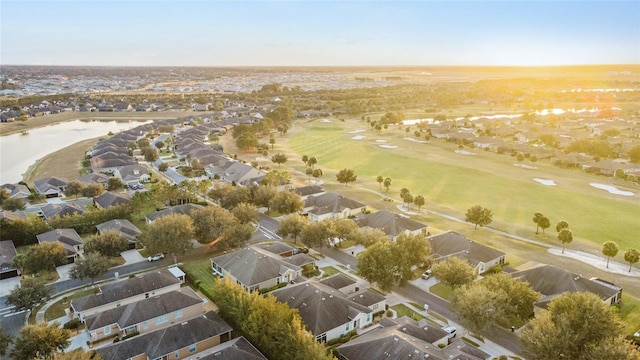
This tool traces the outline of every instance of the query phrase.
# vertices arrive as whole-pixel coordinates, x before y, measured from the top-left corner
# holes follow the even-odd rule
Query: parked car
[[[160,253],[152,256],[150,256],[146,260],[150,262],[159,260],[164,258],[164,254]]]
[[[431,276],[431,270],[429,269],[427,270],[422,274],[421,278],[425,280],[429,279]]]
[[[309,253],[309,249],[305,247],[297,247],[299,248],[295,248],[293,251],[294,254],[302,253],[307,254]]]
[[[443,330],[447,332],[449,335],[449,339],[455,338],[456,337],[456,333],[457,329],[453,326],[450,325],[443,328]]]

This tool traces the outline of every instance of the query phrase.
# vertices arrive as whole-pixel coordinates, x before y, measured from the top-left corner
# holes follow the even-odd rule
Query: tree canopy
[[[469,264],[468,262],[457,257],[450,257],[442,261],[435,263],[432,267],[432,275],[442,282],[454,288],[471,283],[477,276],[476,269]]]
[[[188,215],[178,214],[169,214],[157,219],[147,226],[147,231],[143,236],[143,242],[149,254],[164,253],[171,253],[174,257],[174,262],[177,262],[177,255],[183,255],[189,250],[193,248],[192,240],[194,237],[194,227],[192,219]]]
[[[562,228],[558,234],[558,238],[562,244],[562,253],[564,253],[565,247],[568,244],[572,242],[573,238],[572,232],[568,228],[564,228],[563,230]]]
[[[612,241],[608,241],[602,244],[602,252],[606,257],[607,255],[607,263],[606,267],[608,268],[609,266],[609,261],[611,257],[615,257],[617,254],[619,250],[618,245],[614,242]]]
[[[112,257],[119,256],[121,252],[126,251],[129,245],[128,239],[126,238],[115,229],[107,229],[98,234],[95,235],[85,243],[85,252],[87,253],[95,251],[105,256]]]
[[[348,184],[356,181],[357,177],[352,169],[349,169],[345,168],[341,170],[340,170],[336,176],[337,181],[342,184],[345,184],[345,188]]]
[[[302,210],[304,206],[304,203],[301,197],[296,193],[292,191],[281,191],[277,192],[270,202],[270,209],[282,214],[290,214]]]
[[[79,279],[90,278],[93,285],[95,279],[103,275],[110,267],[109,259],[106,257],[96,252],[85,253],[84,258],[76,261],[69,274],[72,279]]]
[[[492,222],[492,213],[490,209],[484,208],[479,205],[475,205],[467,210],[465,217],[465,221],[475,224],[475,230],[479,226],[486,226]]]
[[[19,336],[15,339],[13,348],[10,353],[10,357],[15,360],[49,359],[56,353],[63,353],[70,343],[69,339],[70,335],[69,331],[60,327],[59,323],[55,322],[50,324],[44,323],[33,325],[28,325],[22,328]]]
[[[7,303],[15,306],[15,311],[26,310],[30,310],[44,301],[48,300],[53,290],[52,288],[46,286],[45,281],[38,278],[27,278],[22,281],[20,286],[16,286],[7,297]]]
[[[625,261],[629,263],[629,272],[631,272],[631,266],[639,261],[640,261],[640,251],[639,251],[635,249],[629,249],[625,251],[624,256]]]
[[[280,220],[279,225],[277,230],[277,234],[283,238],[288,237],[293,239],[295,244],[297,242],[297,238],[301,235],[304,229],[308,224],[308,219],[297,213],[293,213],[286,216]]]

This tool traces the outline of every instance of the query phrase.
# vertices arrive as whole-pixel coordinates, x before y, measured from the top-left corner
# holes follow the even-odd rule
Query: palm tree
[[[384,178],[382,176],[378,176],[376,179],[376,180],[379,184],[381,190],[382,184],[384,182]]]

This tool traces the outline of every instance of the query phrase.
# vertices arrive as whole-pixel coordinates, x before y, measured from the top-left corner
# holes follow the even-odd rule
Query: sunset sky
[[[409,2],[355,1],[330,2],[326,1],[120,1],[0,1],[0,64],[47,65],[182,66],[238,66],[421,65],[557,65],[580,64],[640,64],[640,1],[525,1],[413,1]]]

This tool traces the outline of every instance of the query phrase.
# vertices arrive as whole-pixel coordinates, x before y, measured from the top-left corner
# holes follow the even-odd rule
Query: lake
[[[139,125],[152,122],[152,120],[144,121],[88,121],[74,120],[29,130],[27,134],[14,134],[0,137],[0,184],[11,183],[16,183],[22,180],[22,175],[27,171],[28,167],[45,156],[80,141],[103,136],[107,136],[109,132],[116,133],[133,128]]]

